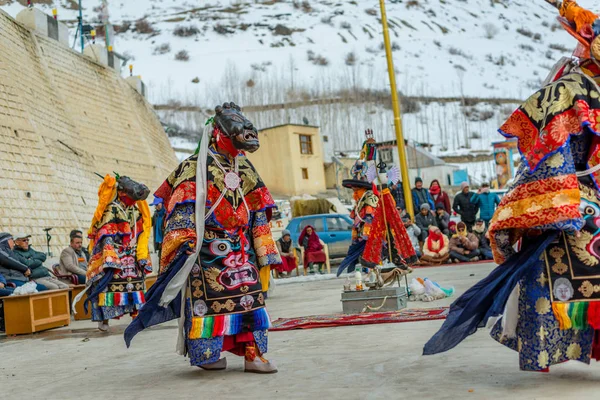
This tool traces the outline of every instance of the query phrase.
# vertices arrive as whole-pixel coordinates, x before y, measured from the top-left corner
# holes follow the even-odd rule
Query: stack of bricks
[[[68,243],[68,232],[76,227],[86,232],[97,203],[97,190],[101,180],[94,172],[104,175],[114,171],[145,183],[154,191],[177,164],[176,156],[162,127],[152,108],[141,95],[122,79],[114,69],[98,64],[54,40],[33,33],[0,10],[0,231],[18,232],[23,231],[33,234],[32,243],[39,250],[45,249],[45,234],[43,229],[52,227],[52,250],[55,255]]]

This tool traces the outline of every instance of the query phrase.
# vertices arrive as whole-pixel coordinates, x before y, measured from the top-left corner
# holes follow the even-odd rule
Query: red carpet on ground
[[[419,309],[405,309],[398,311],[377,313],[343,314],[321,315],[292,318],[280,318],[273,322],[273,326],[269,331],[284,331],[298,329],[310,329],[354,325],[361,325],[391,323],[411,322],[429,320],[437,320],[446,318],[448,311],[448,307],[437,307],[439,308]]]
[[[466,265],[481,264],[485,264],[492,263],[495,261],[491,260],[482,260],[473,262],[449,263],[444,264],[428,265],[412,265],[411,268],[416,269],[425,268],[436,267],[440,267],[461,266]]]

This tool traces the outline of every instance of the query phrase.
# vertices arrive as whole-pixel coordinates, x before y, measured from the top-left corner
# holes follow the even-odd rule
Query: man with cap
[[[466,181],[461,184],[461,192],[455,196],[453,206],[454,211],[461,216],[461,221],[464,222],[468,230],[471,231],[475,221],[478,210],[478,206],[473,201],[475,194],[470,191],[469,185]]]
[[[19,233],[14,235],[15,246],[13,251],[16,260],[17,260],[29,268],[31,272],[29,278],[37,283],[42,284],[50,290],[63,289],[68,289],[68,285],[60,281],[50,273],[49,269],[42,264],[46,261],[46,255],[45,253],[34,250],[30,243],[31,235],[26,233]]]
[[[282,259],[282,263],[273,267],[279,273],[285,273],[287,277],[291,276],[291,272],[297,268],[297,262],[296,258],[294,254],[294,249],[290,231],[286,229],[282,230],[282,235],[280,239],[276,241],[276,245],[280,255]]]
[[[31,271],[27,266],[16,260],[13,250],[15,245],[13,237],[11,234],[5,232],[0,234],[0,273],[5,279],[8,284],[12,284],[17,287],[25,284],[28,282],[31,275]],[[40,291],[47,290],[47,288],[41,284],[37,284],[37,290]]]
[[[412,190],[413,204],[415,209],[419,210],[422,204],[429,204],[430,210],[435,208],[434,202],[429,192],[426,188],[423,188],[423,181],[419,176],[415,180],[415,186]]]
[[[434,215],[431,213],[431,209],[428,203],[425,203],[420,205],[420,212],[415,217],[415,222],[418,227],[421,231],[418,237],[422,248],[422,243],[426,240],[429,233],[429,227],[433,225],[437,227],[436,222]]]
[[[155,207],[155,211],[152,217],[152,222],[154,241],[154,248],[158,255],[159,261],[161,257],[162,244],[164,236],[164,220],[166,211],[163,205],[163,198],[155,197],[153,202],[149,205]]]

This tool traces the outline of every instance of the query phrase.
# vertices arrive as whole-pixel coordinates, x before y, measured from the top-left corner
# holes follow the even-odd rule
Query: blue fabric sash
[[[145,296],[146,302],[139,311],[138,315],[130,324],[124,332],[124,337],[127,347],[129,347],[133,338],[136,334],[149,327],[180,318],[181,310],[181,295],[178,296],[165,307],[160,306],[159,302],[166,287],[171,280],[183,266],[189,256],[185,252],[191,249],[187,243],[182,245],[177,256],[172,262],[167,272],[158,276],[156,283],[149,289]]]
[[[449,315],[438,332],[425,344],[422,355],[431,355],[447,351],[455,347],[467,337],[476,332],[477,328],[485,326],[489,318],[501,315],[504,311],[507,300],[515,286],[526,274],[532,265],[538,261],[542,253],[550,243],[556,239],[559,233],[558,231],[546,231],[538,237],[523,244],[521,251],[515,254],[495,269],[485,278],[468,290],[450,306]]]
[[[94,300],[98,298],[99,294],[103,292],[108,285],[112,278],[114,274],[115,270],[114,268],[108,268],[103,271],[104,275],[98,282],[88,287],[85,291],[93,290],[90,294],[88,294],[87,298],[84,302],[84,310],[87,315],[89,306]]]
[[[350,245],[347,255],[341,263],[339,267],[337,273],[338,278],[347,267],[349,273],[354,271],[359,258],[362,254],[366,246],[367,240],[362,240]]]

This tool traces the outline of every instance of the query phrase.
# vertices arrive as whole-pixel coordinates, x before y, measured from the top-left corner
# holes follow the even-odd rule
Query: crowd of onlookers
[[[0,234],[0,297],[11,295],[16,288],[30,282],[34,282],[38,291],[65,289],[72,284],[84,284],[89,255],[83,245],[83,235],[81,230],[72,230],[70,234],[70,244],[61,253],[59,263],[51,266],[47,264],[47,254],[36,250],[30,243],[32,235],[25,233],[12,234],[5,232]]]
[[[417,176],[412,193],[412,199],[416,215],[413,223],[405,212],[405,202],[401,183],[391,186],[391,192],[396,201],[396,205],[403,215],[403,221],[419,258],[423,264],[441,264],[449,262],[465,262],[483,260],[489,260],[493,259],[487,230],[496,208],[501,201],[497,194],[490,192],[489,184],[483,183],[476,193],[471,190],[469,184],[465,182],[461,184],[461,190],[451,202],[449,194],[443,190],[438,180],[433,180],[428,189],[424,187],[422,179]],[[453,214],[460,217],[458,224],[450,218]]]
[[[53,290],[67,288],[71,285],[85,284],[87,268],[90,257],[88,250],[83,244],[84,239],[82,230],[72,230],[69,235],[70,242],[68,246],[62,250],[58,263],[49,266],[46,253],[36,250],[30,243],[32,235],[25,233],[0,233],[0,297],[11,295],[17,287],[21,286],[31,281],[34,282],[38,291]],[[150,204],[155,207],[155,212],[152,218],[154,244],[154,248],[160,259],[160,254],[163,238],[163,223],[165,212],[161,199],[157,198]]]

